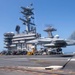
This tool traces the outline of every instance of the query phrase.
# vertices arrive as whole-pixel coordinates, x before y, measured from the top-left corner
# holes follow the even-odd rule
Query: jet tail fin
[[[68,39],[73,40],[75,40],[75,30]]]

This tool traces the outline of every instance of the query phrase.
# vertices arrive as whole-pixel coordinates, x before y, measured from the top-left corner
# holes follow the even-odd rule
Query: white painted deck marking
[[[75,61],[75,59],[71,59],[71,61]]]

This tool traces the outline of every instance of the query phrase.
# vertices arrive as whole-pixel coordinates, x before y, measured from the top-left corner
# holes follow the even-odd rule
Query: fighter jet
[[[43,31],[46,31],[48,33],[48,37],[41,38],[43,37],[33,40],[26,42],[30,44],[34,44],[38,45],[38,44],[43,46],[44,47],[48,49],[51,48],[58,50],[56,49],[61,49],[63,47],[74,45],[75,45],[75,40],[71,40],[59,38],[59,35],[57,35],[53,36],[52,32],[57,30],[51,26],[47,28]]]
[[[53,47],[51,48],[58,47],[66,47],[67,45],[67,44],[66,40],[58,38],[40,38],[38,39],[33,40],[26,42],[29,44],[37,44],[38,45],[39,44],[44,46],[45,47]]]

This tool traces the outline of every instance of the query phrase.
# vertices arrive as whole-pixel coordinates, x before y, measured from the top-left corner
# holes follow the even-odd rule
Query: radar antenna
[[[44,31],[48,33],[48,37],[51,38],[53,38],[54,37],[52,33],[52,32],[57,30],[54,28],[52,27],[54,26],[49,25],[48,24],[44,30]]]

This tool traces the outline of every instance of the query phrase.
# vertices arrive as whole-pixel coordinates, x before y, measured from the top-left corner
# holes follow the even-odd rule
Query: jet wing
[[[55,47],[55,44],[51,43],[53,44],[43,44],[44,47]]]
[[[48,47],[51,48],[49,47],[53,48],[64,47],[66,47],[66,45],[60,44],[51,43],[49,44],[43,44],[44,47]]]
[[[41,44],[50,43],[52,42],[52,39],[50,38],[41,38],[37,41]]]

